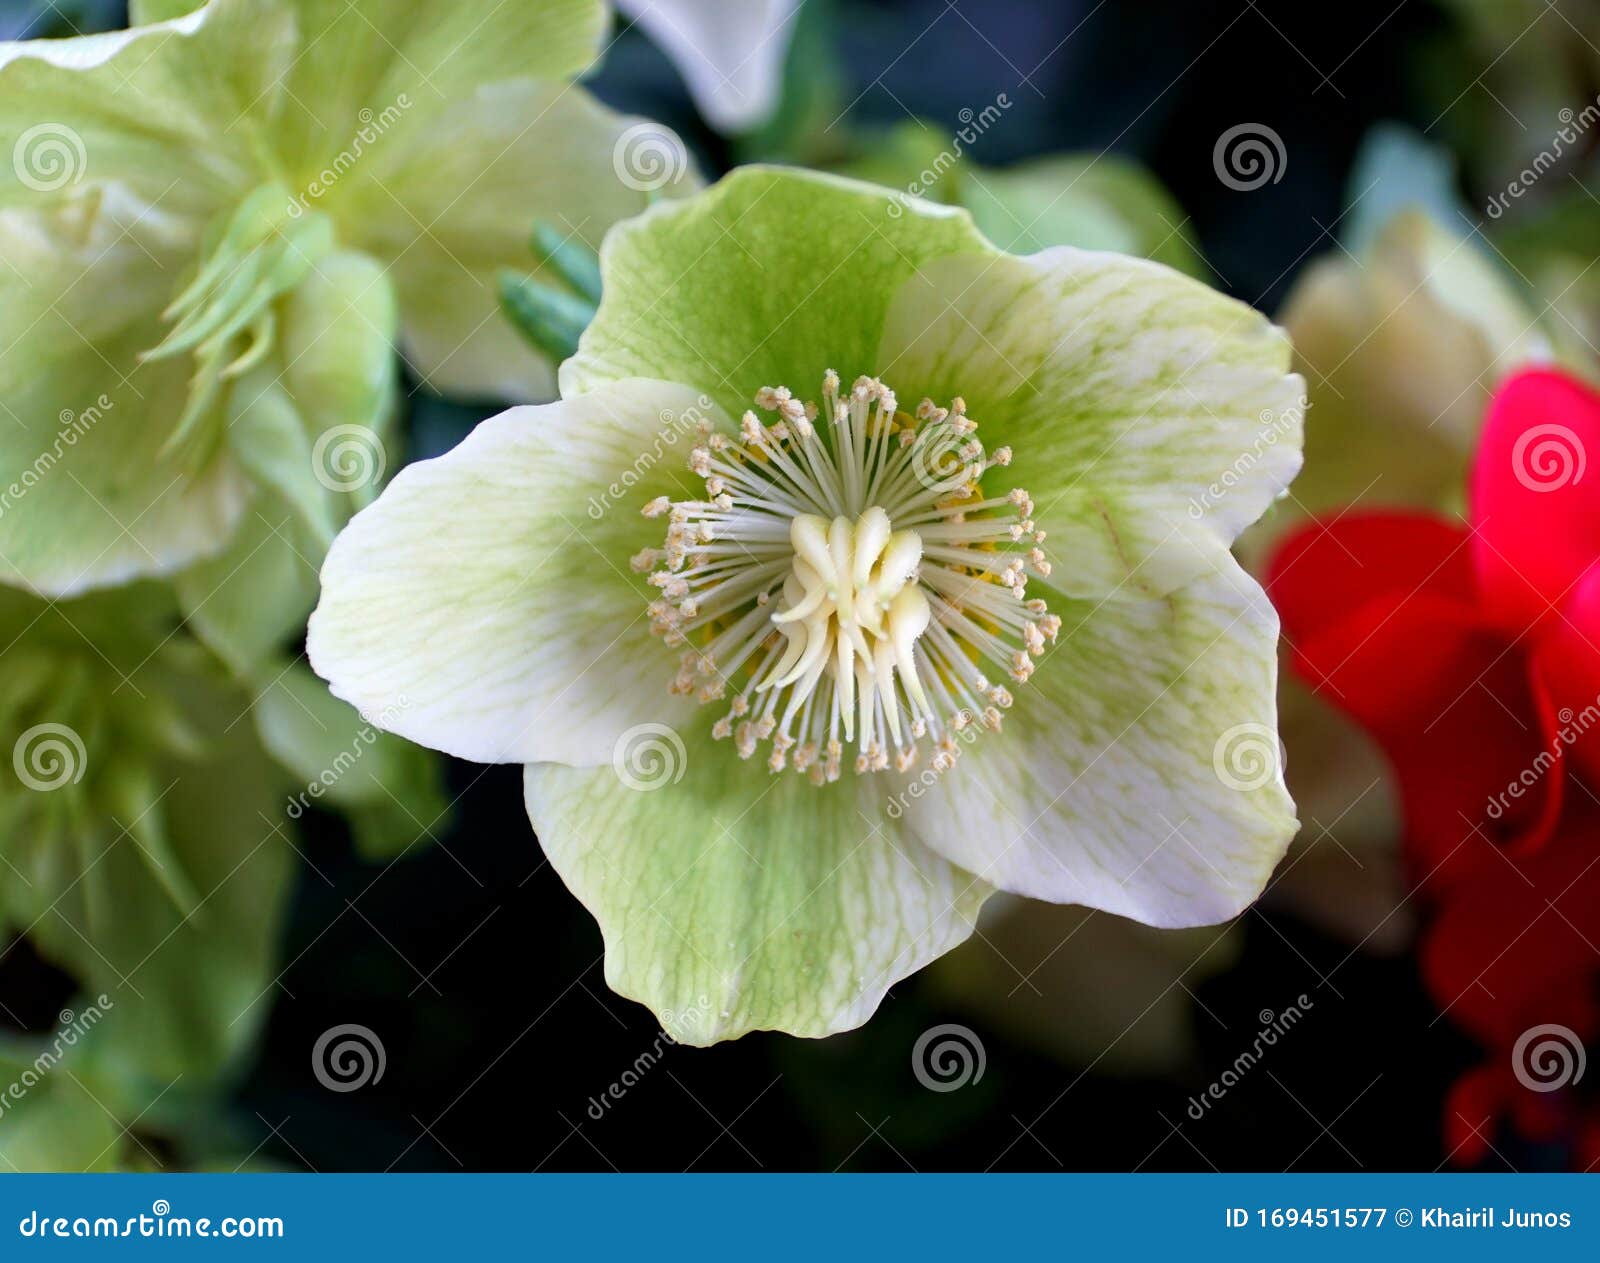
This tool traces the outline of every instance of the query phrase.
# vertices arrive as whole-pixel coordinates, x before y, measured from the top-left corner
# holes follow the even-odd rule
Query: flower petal
[[[1538,675],[1556,710],[1557,723],[1566,731],[1562,741],[1570,747],[1574,760],[1592,784],[1600,785],[1600,563],[1595,564],[1567,596],[1557,617],[1548,620],[1534,646],[1534,660]]]
[[[685,742],[665,724],[648,724],[619,745],[615,766],[580,770],[539,763],[525,769],[527,810],[552,865],[599,922],[606,944],[606,980],[614,990],[649,1006],[675,1041],[701,1046],[766,1028],[814,1038],[856,1027],[872,1015],[889,986],[969,937],[989,887],[930,852],[885,814],[886,797],[876,777],[861,777],[818,788],[792,772],[773,777],[759,762],[740,762],[728,742]]]
[[[405,348],[416,369],[433,389],[466,397],[538,400],[553,396],[555,368],[519,337],[500,314],[497,277],[502,268],[537,274],[537,263],[527,244],[535,219],[597,247],[611,225],[646,208],[651,188],[672,197],[691,191],[698,182],[681,144],[666,129],[651,125],[650,136],[660,143],[665,166],[657,177],[624,183],[629,144],[637,143],[639,120],[613,113],[571,83],[525,79],[486,85],[440,110],[423,126],[396,140],[386,137],[316,204],[338,217],[352,240],[389,266],[399,293]]]
[[[283,77],[282,89],[288,100],[273,122],[271,138],[289,173],[311,179],[332,162],[336,171],[358,174],[378,149],[405,148],[431,130],[482,87],[518,79],[567,80],[584,71],[597,57],[608,16],[601,0],[542,0],[481,6],[450,0],[268,0],[269,6],[292,13],[298,37],[292,63]],[[260,10],[263,0],[228,0],[248,13]]]
[[[1297,670],[1321,696],[1356,720],[1382,747],[1399,780],[1408,843],[1420,877],[1442,885],[1485,863],[1503,863],[1489,853],[1494,842],[1529,851],[1543,844],[1558,816],[1563,797],[1562,749],[1548,740],[1555,720],[1546,693],[1529,675],[1524,652],[1483,618],[1473,598],[1469,533],[1457,526],[1422,515],[1373,513],[1308,524],[1287,538],[1269,566],[1267,587],[1281,610]]]
[[[1178,273],[1146,261],[1061,247],[1024,258],[947,258],[930,261],[895,294],[878,360],[891,384],[942,400],[963,396],[986,448],[1013,447],[1012,479],[1030,492],[1054,554],[1065,559],[1052,583],[1075,596],[1102,595],[1126,584],[1135,595],[1159,596],[1212,568],[1216,557],[1283,492],[1300,465],[1302,381],[1288,372],[1288,341],[1259,314]]]
[[[877,360],[884,315],[898,286],[931,258],[955,252],[995,257],[965,212],[905,198],[869,184],[793,169],[743,167],[689,201],[657,206],[609,234],[601,254],[604,292],[597,315],[561,372],[562,394],[570,396],[631,375],[686,382],[703,389],[732,416],[740,416],[761,386],[787,385],[803,398],[814,398],[827,367],[849,380],[860,373],[880,374],[899,387],[893,366]]]
[[[1088,157],[1058,155],[999,169],[968,168],[962,174],[959,200],[971,210],[978,225],[991,240],[1010,253],[1029,253],[1061,244],[1147,257],[1201,279],[1209,273],[1187,229],[1185,213],[1161,184],[1143,165],[1109,153]],[[906,125],[913,131],[921,131],[917,124]]]
[[[656,495],[694,495],[684,462],[699,419],[714,419],[710,403],[671,383],[636,380],[547,406],[515,408],[484,422],[443,457],[410,465],[337,538],[322,569],[322,599],[311,620],[307,647],[314,668],[370,722],[427,746],[481,762],[555,761],[590,766],[609,762],[618,733],[644,720],[671,720],[690,705],[666,694],[677,657],[648,633],[646,607],[655,592],[628,565],[634,553],[663,543],[666,519],[646,520],[639,509]]]
[[[190,228],[120,189],[89,189],[46,211],[0,210],[0,344],[9,348],[0,361],[0,468],[7,470],[8,485],[0,488],[0,579],[58,597],[148,574],[169,574],[224,547],[250,496],[248,482],[226,453],[192,476],[160,451],[188,397],[190,366],[174,361],[139,362],[138,355],[161,340],[159,317],[186,257]]]
[[[952,861],[1004,890],[1057,902],[1085,904],[1163,928],[1209,924],[1232,918],[1258,896],[1296,830],[1293,805],[1284,786],[1275,727],[1276,617],[1258,586],[1229,560],[1228,567],[1158,601],[1070,601],[1055,608],[1064,621],[1058,646],[1047,650],[1029,683],[1019,688],[1000,734],[979,734],[946,775],[926,772],[908,785],[906,817],[915,834]]]
[[[282,84],[295,56],[295,16],[281,0],[264,4],[250,0],[215,0],[189,14],[153,25],[59,40],[32,40],[0,44],[0,149],[15,160],[0,166],[0,206],[43,207],[85,185],[120,183],[169,214],[204,214],[249,188],[252,152],[246,138],[252,129],[265,127],[284,103]]]
[[[801,0],[618,0],[618,8],[638,23],[674,62],[699,110],[710,125],[723,133],[745,132],[767,120],[777,104],[785,59]]]
[[[1529,370],[1509,378],[1492,398],[1472,473],[1471,493],[1475,534],[1473,552],[1484,599],[1501,625],[1515,634],[1551,616],[1551,606],[1560,602],[1600,555],[1600,468],[1588,469],[1591,460],[1600,461],[1600,395],[1574,377],[1555,370]]]

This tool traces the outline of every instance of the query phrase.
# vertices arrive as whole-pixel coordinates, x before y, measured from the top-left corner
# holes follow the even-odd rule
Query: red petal
[[[1475,600],[1467,532],[1457,523],[1417,513],[1403,512],[1348,512],[1342,516],[1310,522],[1290,533],[1280,544],[1266,566],[1265,585],[1282,618],[1285,635],[1291,644],[1314,635],[1347,617],[1368,601],[1424,588],[1471,603]]]
[[[1494,1064],[1477,1068],[1462,1075],[1449,1090],[1444,1106],[1444,1132],[1446,1148],[1451,1163],[1459,1167],[1476,1167],[1488,1154],[1501,1118],[1506,1111],[1512,1092],[1512,1079],[1499,1064]]]
[[[1353,717],[1382,746],[1397,776],[1405,818],[1408,853],[1416,877],[1437,885],[1456,880],[1485,860],[1492,843],[1527,850],[1542,845],[1558,817],[1564,789],[1559,753],[1540,761],[1539,752],[1549,747],[1547,706],[1530,685],[1525,658],[1497,630],[1484,627],[1473,609],[1430,591],[1371,601],[1324,633],[1300,644],[1293,665],[1321,695]],[[1525,785],[1524,771],[1532,766],[1540,773]]]
[[[1591,460],[1600,461],[1600,396],[1576,379],[1557,370],[1525,370],[1506,380],[1492,398],[1471,477],[1475,563],[1485,601],[1499,625],[1516,633],[1543,619],[1600,556],[1600,467],[1590,469]]]
[[[1571,811],[1558,836],[1536,855],[1520,858],[1503,856],[1471,880],[1453,887],[1425,934],[1420,953],[1424,980],[1441,1009],[1485,1044],[1508,1057],[1518,1038],[1532,1027],[1551,1023],[1568,1027],[1586,1042],[1600,1033],[1600,1010],[1595,1002],[1600,963],[1592,944],[1600,943],[1600,810],[1587,806]]]
[[[1600,787],[1600,563],[1591,568],[1560,606],[1559,615],[1547,621],[1540,629],[1534,656],[1537,672],[1550,698],[1558,725],[1558,744],[1568,745],[1575,768],[1592,786]]]

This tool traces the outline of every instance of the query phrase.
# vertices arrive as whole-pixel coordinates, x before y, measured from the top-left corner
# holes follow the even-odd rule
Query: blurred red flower
[[[1565,1141],[1581,1164],[1600,1157],[1600,1112],[1584,1117],[1568,1087],[1581,1071],[1583,1044],[1600,1034],[1600,641],[1600,469],[1588,470],[1590,453],[1600,459],[1600,395],[1563,372],[1541,368],[1508,378],[1492,398],[1470,479],[1467,522],[1410,512],[1350,511],[1308,523],[1283,541],[1267,565],[1266,585],[1281,614],[1293,670],[1371,733],[1394,767],[1404,815],[1407,862],[1430,917],[1420,946],[1424,979],[1443,1010],[1491,1050],[1490,1061],[1458,1082],[1447,1108],[1446,1135],[1457,1161],[1473,1164],[1485,1155],[1498,1120],[1509,1119],[1529,1139]]]

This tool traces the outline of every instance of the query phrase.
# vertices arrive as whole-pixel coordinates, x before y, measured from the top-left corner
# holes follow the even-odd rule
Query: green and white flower
[[[248,718],[253,699],[202,646],[176,628],[176,606],[165,588],[145,583],[50,604],[19,590],[0,588],[0,634],[7,666],[0,697],[0,919],[9,954],[22,938],[91,994],[109,996],[98,1033],[107,1056],[130,1072],[162,1080],[213,1073],[243,1048],[264,1019],[293,860],[282,814],[291,780],[272,761]]]
[[[391,458],[384,445],[396,395],[396,341],[427,384],[440,391],[523,399],[550,396],[554,370],[498,319],[496,270],[525,261],[527,234],[536,217],[596,243],[609,224],[644,207],[647,195],[617,178],[612,147],[629,126],[570,82],[594,60],[607,18],[601,0],[525,0],[483,8],[433,0],[136,0],[130,31],[0,45],[0,210],[1,466],[21,472],[0,497],[0,580],[58,597],[143,576],[173,576],[193,626],[239,669],[258,662],[310,610],[321,553],[352,510],[372,497]]]
[[[1256,897],[1295,828],[1273,745],[1276,617],[1228,547],[1284,488],[1299,465],[1299,380],[1288,373],[1287,341],[1259,315],[1158,264],[1066,247],[1014,258],[984,239],[967,214],[838,177],[746,167],[693,200],[658,205],[605,238],[600,311],[561,373],[563,401],[495,416],[444,457],[407,468],[334,542],[308,640],[313,667],[369,716],[406,694],[392,730],[465,759],[526,763],[526,807],[552,865],[601,923],[610,985],[652,1007],[675,1038],[700,1045],[765,1027],[818,1037],[864,1022],[890,985],[963,940],[993,888],[1179,927],[1228,919]],[[1225,495],[1205,493],[1227,469],[1235,472]],[[1266,423],[1285,437],[1262,448]]]

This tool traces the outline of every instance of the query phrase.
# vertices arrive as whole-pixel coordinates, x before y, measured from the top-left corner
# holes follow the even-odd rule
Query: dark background
[[[1430,1006],[1408,955],[1377,960],[1268,905],[1245,915],[1242,958],[1222,975],[1190,981],[1199,1054],[1180,1074],[1155,1080],[1122,1074],[1114,1054],[1085,1065],[1047,1059],[955,1008],[921,976],[898,983],[866,1028],[819,1043],[761,1034],[709,1050],[666,1047],[650,1014],[605,987],[598,930],[543,859],[523,811],[519,769],[450,765],[454,813],[438,838],[388,868],[359,863],[336,817],[309,820],[306,870],[286,934],[285,968],[266,1036],[234,1100],[235,1121],[263,1158],[318,1169],[1014,1169],[1431,1170],[1444,1160],[1439,1128],[1443,1092],[1476,1054]],[[1027,0],[836,0],[812,26],[850,100],[849,125],[894,124],[910,111],[950,129],[959,109],[1007,93],[1015,106],[973,156],[990,167],[1049,152],[1115,150],[1146,162],[1179,200],[1222,287],[1271,313],[1306,260],[1330,250],[1353,154],[1372,124],[1398,118],[1448,143],[1453,124],[1416,70],[1438,56],[1465,88],[1484,67],[1451,43],[1446,16],[1426,0],[1364,4]],[[607,102],[678,126],[710,176],[741,156],[699,124],[670,64],[635,31],[613,48],[592,85]],[[383,1079],[347,1096],[327,1092],[312,1075],[311,1046],[328,1027],[355,1021],[377,1032],[388,1055]],[[930,1093],[912,1076],[911,1047],[926,1028],[955,1020],[974,1027],[987,1051],[984,1077],[957,1092]],[[1221,131],[1246,120],[1271,126],[1290,155],[1282,182],[1244,194],[1214,176],[1211,149]],[[1256,1034],[1262,1007],[1279,1008],[1303,992],[1315,1002],[1303,1024],[1198,1123],[1184,1116],[1187,1100],[1220,1075]],[[414,445],[424,452],[449,446],[482,414],[414,398]],[[640,1055],[666,1052],[597,1122],[587,1109]],[[88,5],[77,21],[116,21],[116,5]],[[1506,1150],[1517,1166],[1538,1166],[1537,1154]],[[44,9],[32,29],[59,24],[61,14]]]

